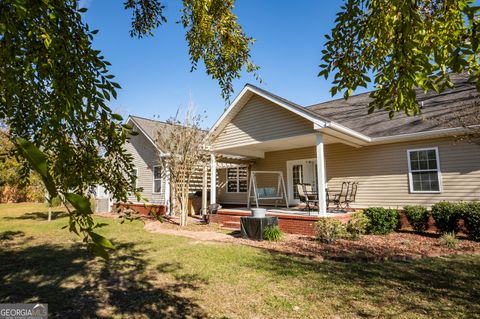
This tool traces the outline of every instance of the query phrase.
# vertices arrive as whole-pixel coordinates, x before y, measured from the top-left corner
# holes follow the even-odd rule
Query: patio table
[[[263,236],[264,230],[267,226],[273,226],[278,225],[278,217],[240,217],[241,231],[242,238],[258,240],[263,240]]]

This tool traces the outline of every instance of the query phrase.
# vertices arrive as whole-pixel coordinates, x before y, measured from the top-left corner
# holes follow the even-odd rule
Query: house
[[[377,111],[367,115],[367,106],[370,100],[368,93],[352,96],[348,100],[340,99],[304,107],[248,83],[209,131],[211,158],[208,175],[209,179],[217,181],[209,191],[211,202],[246,209],[248,202],[249,175],[254,171],[282,173],[284,179],[288,204],[295,207],[299,200],[295,185],[299,183],[311,183],[318,192],[320,205],[317,214],[326,216],[328,212],[326,203],[327,191],[331,194],[339,191],[343,181],[355,181],[359,183],[357,195],[352,207],[359,208],[378,206],[397,208],[412,204],[429,205],[444,200],[455,201],[480,200],[480,145],[457,141],[456,136],[466,131],[456,120],[460,113],[464,116],[478,111],[478,105],[473,103],[480,98],[474,85],[468,82],[466,75],[454,75],[455,88],[439,94],[418,92],[418,100],[422,106],[422,116],[407,116],[399,112],[391,121],[385,111]],[[144,188],[144,195],[154,203],[165,204],[168,197],[168,182],[158,179],[158,167],[155,160],[155,132],[163,127],[161,123],[133,116],[128,119],[142,134],[132,138],[129,148],[134,156],[138,174],[138,186]],[[256,188],[280,187],[278,175],[265,174],[257,177],[255,183]],[[269,205],[274,203],[267,200],[260,205]],[[207,191],[206,185],[203,189],[205,195]]]
[[[162,121],[154,120],[136,116],[129,116],[126,123],[132,126],[133,130],[139,134],[131,136],[129,142],[125,146],[128,152],[133,156],[134,174],[137,178],[135,187],[141,190],[141,196],[149,201],[147,202],[137,202],[136,198],[132,193],[128,197],[128,201],[131,202],[130,207],[134,208],[138,211],[143,211],[145,204],[159,207],[163,207],[162,210],[167,211],[171,201],[171,186],[160,162],[160,156],[164,156],[165,152],[159,148],[157,141],[159,134],[163,131],[170,130],[172,125]],[[192,194],[202,190],[202,171],[193,178],[191,190]]]

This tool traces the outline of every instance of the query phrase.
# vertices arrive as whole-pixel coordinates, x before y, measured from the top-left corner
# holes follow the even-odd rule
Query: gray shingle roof
[[[468,82],[468,75],[460,74],[450,76],[455,85],[454,89],[448,90],[440,94],[429,92],[426,96],[421,90],[416,91],[419,103],[423,103],[421,110],[422,114],[418,116],[408,116],[403,113],[396,113],[391,121],[386,111],[376,110],[373,114],[368,114],[368,105],[371,100],[368,93],[352,96],[348,100],[340,99],[317,104],[307,107],[310,111],[353,130],[371,137],[380,137],[414,133],[436,130],[461,125],[455,120],[460,114],[467,116],[475,112],[474,108],[479,108],[478,103],[475,107],[474,101],[479,99],[480,95],[473,84]]]
[[[168,128],[172,125],[165,122],[145,118],[131,115],[130,117],[136,125],[142,129],[144,131],[148,138],[149,138],[153,141],[157,140],[158,133],[163,130],[170,129]]]

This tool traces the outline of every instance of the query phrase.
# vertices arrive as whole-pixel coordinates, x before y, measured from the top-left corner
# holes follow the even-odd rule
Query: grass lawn
[[[425,259],[413,262],[390,262],[378,264],[361,264],[330,261],[318,262],[233,244],[200,242],[186,238],[154,234],[144,231],[142,221],[120,224],[117,220],[97,217],[100,222],[110,224],[98,232],[111,239],[117,248],[109,263],[91,256],[75,236],[60,228],[68,221],[60,211],[54,221],[47,223],[45,206],[38,204],[2,204],[0,208],[0,303],[33,302],[48,302],[51,317],[73,318],[80,317],[105,317],[228,318],[342,318],[365,317],[426,318],[480,318],[480,255]]]

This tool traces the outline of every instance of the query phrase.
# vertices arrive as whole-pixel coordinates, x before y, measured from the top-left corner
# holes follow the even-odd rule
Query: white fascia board
[[[468,128],[461,127],[441,129],[430,131],[412,133],[381,137],[369,137],[365,135],[334,122],[332,122],[324,128],[329,128],[345,134],[352,137],[357,139],[365,143],[364,145],[384,144],[391,143],[401,142],[420,139],[431,138],[453,135],[456,133],[463,133],[468,131]],[[314,126],[315,130],[322,131],[322,127]],[[480,125],[470,126],[473,128],[480,127]]]
[[[326,125],[322,127],[323,126],[319,126],[315,125],[314,128],[316,130],[321,130],[327,128],[334,130],[347,135],[355,138],[363,142],[367,142],[367,143],[371,141],[371,138],[365,135],[334,122],[331,122]]]
[[[238,103],[242,97],[246,94],[248,90],[248,86],[245,86],[242,90],[236,97],[230,105],[221,116],[210,129],[206,137],[207,138],[211,136],[224,120],[227,116]]]
[[[165,155],[163,151],[160,149],[159,149],[157,145],[148,135],[141,127],[141,126],[136,123],[134,119],[130,116],[129,116],[126,122],[127,125],[129,122],[133,122],[133,123],[145,137],[148,141],[149,140],[156,150],[159,151],[159,152],[161,156]]]
[[[433,137],[431,138],[452,135],[456,133],[463,133],[468,131],[468,129],[463,127],[458,127],[456,128],[449,128],[430,131],[412,133],[396,135],[392,136],[381,137],[371,138],[371,144],[379,144],[405,141],[419,139]]]

